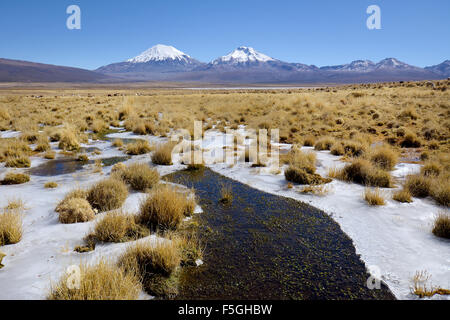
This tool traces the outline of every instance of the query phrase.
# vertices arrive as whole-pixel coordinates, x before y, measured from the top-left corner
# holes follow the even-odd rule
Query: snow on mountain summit
[[[127,60],[127,62],[134,63],[144,63],[152,61],[179,60],[177,61],[189,62],[191,59],[191,57],[179,50],[171,46],[164,45],[158,44],[149,49],[145,51],[141,54],[134,58]]]
[[[379,69],[414,69],[415,67],[409,65],[394,58],[387,58],[381,61],[375,66]]]
[[[212,64],[216,65],[219,64],[237,64],[248,63],[263,62],[274,61],[276,60],[266,55],[261,53],[250,47],[241,46],[239,47],[229,54],[221,57],[213,61]]]

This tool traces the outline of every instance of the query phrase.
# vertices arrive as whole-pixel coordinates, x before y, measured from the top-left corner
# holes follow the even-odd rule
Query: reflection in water
[[[37,176],[54,176],[73,173],[83,169],[84,165],[96,163],[92,160],[87,162],[82,162],[75,159],[69,159],[60,159],[47,161],[44,163],[36,167],[29,170],[29,174]],[[130,157],[126,156],[124,157],[113,157],[109,158],[101,159],[104,166],[110,166],[120,162],[127,161]]]

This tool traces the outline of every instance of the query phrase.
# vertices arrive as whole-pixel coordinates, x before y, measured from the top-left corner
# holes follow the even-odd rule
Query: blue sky
[[[146,49],[158,43],[172,45],[199,60],[207,62],[230,52],[240,45],[252,46],[257,50],[278,59],[290,62],[298,62],[320,66],[346,63],[358,59],[369,59],[377,61],[387,57],[395,57],[410,64],[421,66],[437,64],[450,58],[450,1],[446,0],[341,0],[319,0],[315,1],[287,0],[270,1],[240,0],[219,1],[215,0],[125,0],[0,0],[0,57],[33,61],[93,69],[106,64],[122,61],[137,55]],[[66,8],[73,4],[80,6],[82,14],[82,30],[68,30],[66,26]],[[368,30],[366,26],[366,9],[371,3],[381,7],[382,30]]]

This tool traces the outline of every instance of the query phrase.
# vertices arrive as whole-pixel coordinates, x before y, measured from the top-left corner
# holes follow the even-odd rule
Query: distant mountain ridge
[[[393,58],[387,58],[376,63],[369,60],[356,60],[347,64],[320,67],[299,63],[284,62],[257,51],[253,47],[241,46],[231,52],[208,63],[201,62],[172,46],[159,44],[146,50],[137,56],[122,62],[109,64],[92,71],[82,69],[42,64],[30,62],[4,59],[0,59],[0,82],[123,82],[146,81],[196,81],[216,83],[359,83],[371,82],[402,81],[436,80],[450,77],[450,59],[438,65],[423,68],[413,66]]]
[[[257,51],[253,47],[241,46],[231,52],[208,63],[202,63],[179,50],[171,46],[157,45],[147,50],[140,55],[125,62],[113,64],[98,69],[95,71],[109,75],[123,77],[135,80],[201,81],[206,82],[268,82],[293,83],[334,82],[339,83],[358,82],[438,79],[442,77],[444,73],[413,66],[393,58],[387,58],[377,63],[367,60],[358,60],[343,65],[319,67],[300,63],[290,63],[279,60]]]
[[[25,61],[6,59],[0,58],[0,82],[100,82],[112,80],[111,76],[83,69],[38,63]]]
[[[430,71],[441,75],[444,77],[450,77],[450,60],[447,60],[443,62],[443,63],[425,68],[425,69]]]

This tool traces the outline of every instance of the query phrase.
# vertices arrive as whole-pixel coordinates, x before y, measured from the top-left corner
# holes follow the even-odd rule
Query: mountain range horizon
[[[169,45],[157,44],[137,56],[121,62],[112,63],[93,70],[43,64],[32,62],[7,59],[0,59],[0,82],[125,82],[148,81],[185,81],[220,83],[346,83],[425,80],[436,80],[450,77],[450,60],[446,60],[440,64],[422,68],[408,64],[392,57],[376,62],[367,59],[355,60],[345,64],[319,67],[315,65],[308,65],[296,62],[285,62],[264,54],[248,46],[240,46],[228,54],[206,63],[195,59],[189,55]]]

